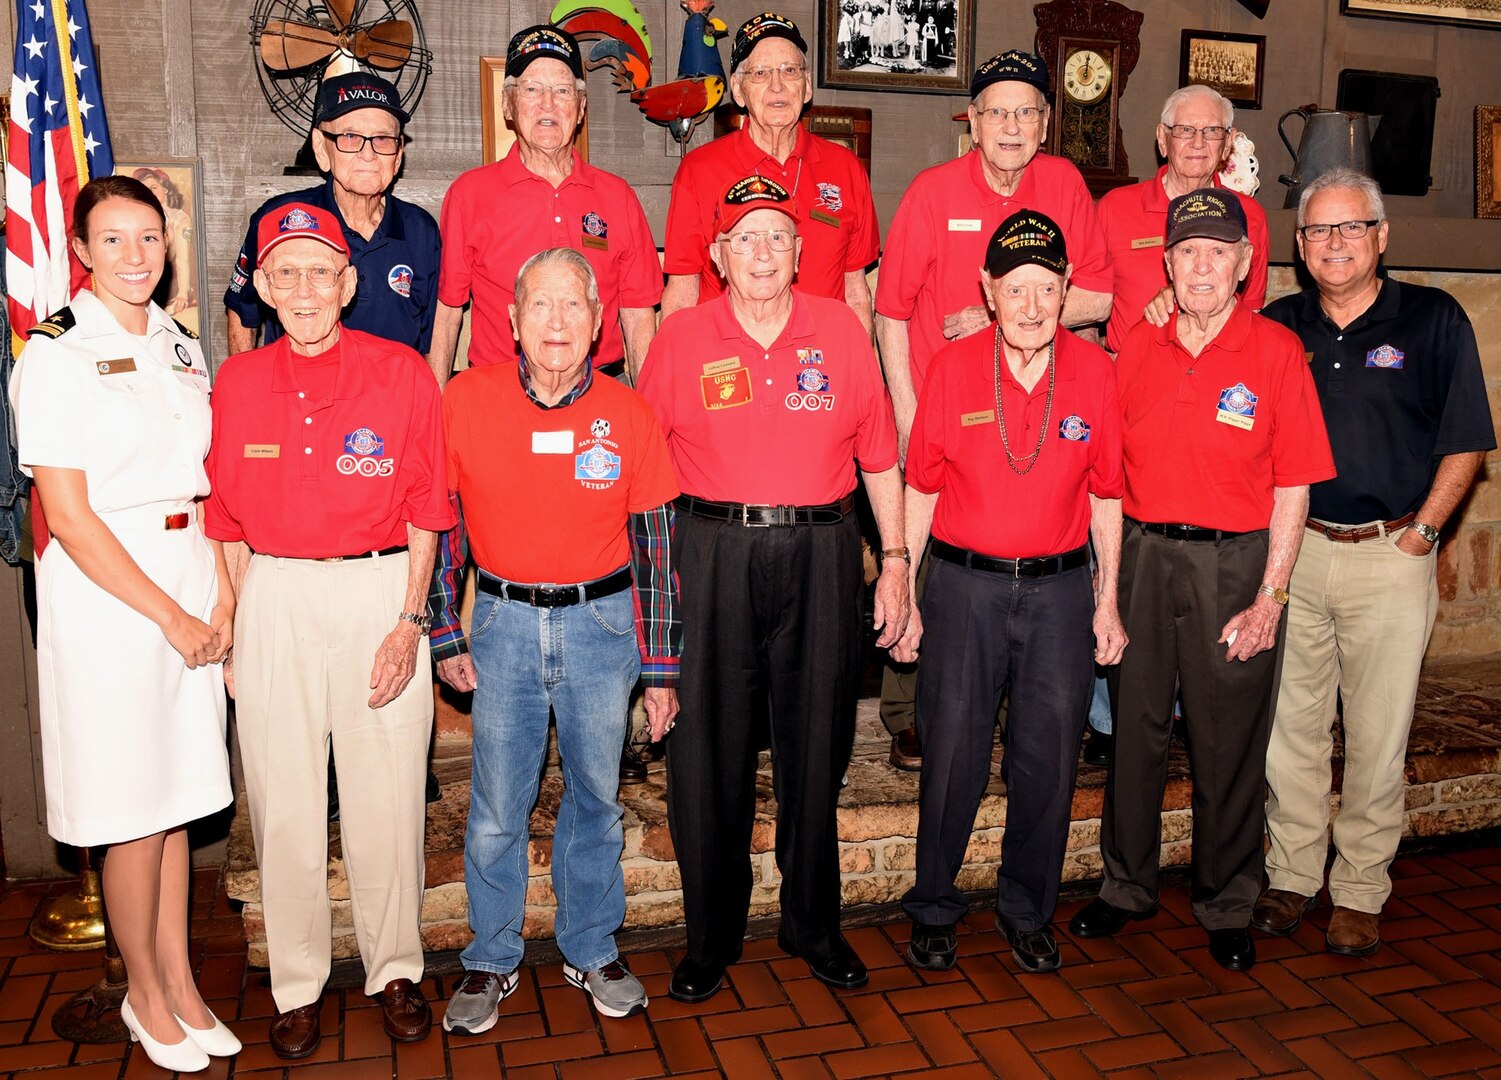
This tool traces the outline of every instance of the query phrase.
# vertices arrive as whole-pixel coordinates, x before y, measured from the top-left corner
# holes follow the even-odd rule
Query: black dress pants
[[[756,800],[756,722],[760,702],[769,705],[774,789],[777,805],[776,860],[780,873],[781,936],[808,958],[827,957],[839,932],[840,898],[836,814],[840,783],[852,750],[862,625],[859,604],[862,571],[857,523],[852,515],[835,525],[757,528],[677,514],[672,553],[681,588],[684,641],[679,692],[681,711],[667,748],[668,820],[682,879],[689,957],[701,964],[729,964],[740,958],[753,879],[749,851]]]

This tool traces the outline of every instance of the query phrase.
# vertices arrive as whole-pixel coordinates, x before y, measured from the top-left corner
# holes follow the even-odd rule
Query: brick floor
[[[423,1044],[394,1047],[382,1032],[378,1008],[356,989],[329,994],[324,1001],[324,1043],[311,1059],[290,1067],[270,1053],[265,1026],[272,1007],[265,972],[246,967],[244,942],[217,871],[195,876],[194,954],[204,995],[247,1044],[236,1062],[216,1062],[204,1077],[279,1080],[423,1080],[427,1078],[602,1080],[673,1076],[839,1080],[883,1076],[1188,1078],[1283,1076],[1412,1078],[1501,1075],[1501,851],[1492,833],[1486,846],[1402,857],[1394,868],[1397,886],[1386,912],[1387,945],[1367,960],[1333,957],[1321,949],[1327,911],[1316,911],[1291,939],[1258,938],[1261,961],[1249,974],[1227,973],[1214,966],[1179,894],[1166,895],[1160,913],[1110,941],[1074,942],[1061,929],[1080,902],[1063,905],[1057,920],[1066,964],[1057,976],[1022,976],[983,912],[962,929],[958,971],[919,974],[900,962],[907,931],[904,922],[850,932],[873,972],[870,986],[856,993],[831,992],[768,941],[751,942],[724,991],[707,1003],[687,1007],[665,997],[675,952],[641,952],[629,959],[654,999],[649,1016],[614,1022],[597,1017],[554,965],[526,968],[495,1029],[472,1039],[435,1033]],[[63,885],[0,886],[0,1080],[152,1080],[166,1075],[124,1045],[75,1046],[52,1035],[50,1014],[98,975],[100,953],[51,954],[31,944],[25,930],[36,905]],[[430,975],[423,986],[439,1013],[455,979]]]

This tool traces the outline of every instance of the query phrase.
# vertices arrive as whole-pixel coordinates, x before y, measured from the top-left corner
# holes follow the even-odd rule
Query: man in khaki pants
[[[1282,936],[1295,931],[1323,885],[1330,815],[1332,724],[1341,702],[1345,743],[1341,806],[1332,831],[1337,855],[1327,881],[1334,910],[1325,939],[1329,952],[1367,956],[1380,946],[1379,915],[1392,887],[1387,873],[1400,839],[1404,808],[1403,768],[1421,664],[1438,606],[1435,569],[1438,532],[1467,491],[1486,450],[1496,446],[1474,334],[1461,306],[1441,290],[1392,281],[1377,271],[1389,235],[1379,188],[1373,179],[1341,169],[1316,178],[1303,192],[1298,213],[1298,248],[1317,286],[1269,306],[1263,314],[1295,331],[1305,345],[1339,474],[1311,487],[1307,526],[1289,586],[1287,640],[1275,720],[1267,756],[1269,852],[1266,861],[1270,886],[1255,903],[1251,926]]]
[[[274,308],[287,335],[270,345],[229,358],[216,381],[205,532],[234,546],[231,563],[238,599],[234,664],[225,671],[235,696],[250,818],[258,857],[274,998],[279,1012],[269,1026],[272,1049],[283,1058],[306,1058],[319,1043],[319,1002],[330,967],[330,905],[327,893],[326,770],[330,741],[342,796],[341,839],[355,929],[370,994],[380,994],[386,1033],[399,1042],[422,1040],[431,1028],[430,1010],[417,987],[424,969],[418,919],[423,895],[424,778],[433,707],[429,678],[427,594],[438,534],[455,524],[445,483],[439,388],[430,369],[412,348],[340,326],[340,311],[354,296],[357,277],[342,230],[331,211],[294,202],[261,219],[255,285],[263,300]]]

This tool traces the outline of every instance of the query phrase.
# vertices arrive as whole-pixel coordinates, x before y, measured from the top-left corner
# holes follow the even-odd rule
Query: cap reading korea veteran
[[[505,71],[506,77],[518,77],[536,60],[549,58],[558,60],[567,65],[576,78],[584,78],[580,48],[578,42],[570,33],[550,24],[537,24],[520,30],[512,37],[507,49]]]
[[[319,87],[315,111],[316,123],[321,124],[355,110],[366,108],[375,108],[391,113],[404,127],[410,116],[400,105],[400,97],[394,85],[379,77],[365,72],[354,72],[325,78]]]
[[[1171,201],[1168,208],[1165,246],[1170,248],[1187,238],[1209,238],[1232,242],[1245,239],[1247,234],[1247,220],[1242,206],[1233,193],[1202,189],[1179,196]]]
[[[985,61],[976,68],[970,81],[970,93],[972,100],[978,97],[986,88],[995,83],[1005,81],[1019,81],[1034,86],[1046,97],[1050,94],[1049,78],[1046,64],[1041,56],[1025,53],[1018,50],[1010,50]]]
[[[716,212],[716,225],[719,232],[728,232],[745,216],[759,209],[773,209],[785,214],[795,222],[800,219],[789,194],[782,186],[773,181],[757,176],[751,176],[732,182],[722,193]]]
[[[754,16],[741,25],[735,36],[731,50],[730,71],[732,75],[761,41],[771,38],[782,38],[791,42],[805,55],[808,51],[808,46],[795,23],[783,15],[768,11]]]
[[[321,208],[304,203],[293,203],[279,208],[277,212],[265,215],[259,224],[257,262],[262,264],[270,251],[284,241],[305,238],[316,240],[347,256],[349,251],[342,229],[333,214]]]
[[[996,280],[1021,265],[1035,264],[1062,275],[1068,266],[1066,246],[1061,229],[1047,216],[1035,211],[1023,210],[1008,217],[998,226],[988,245],[984,269]]]

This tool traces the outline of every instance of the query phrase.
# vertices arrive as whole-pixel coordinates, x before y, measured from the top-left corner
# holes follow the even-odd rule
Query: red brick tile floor
[[[425,1043],[395,1047],[382,1033],[379,1009],[355,987],[325,996],[322,1046],[310,1060],[290,1066],[270,1053],[265,1029],[272,1006],[265,972],[247,969],[240,927],[215,870],[195,876],[194,954],[204,995],[247,1045],[236,1062],[216,1061],[205,1077],[350,1078],[612,1078],[683,1076],[846,1078],[909,1075],[928,1077],[1186,1077],[1501,1077],[1501,839],[1492,833],[1481,844],[1401,857],[1395,866],[1396,889],[1383,922],[1384,947],[1370,959],[1339,958],[1322,949],[1327,910],[1315,911],[1292,939],[1257,938],[1260,963],[1247,975],[1223,971],[1212,961],[1180,887],[1167,890],[1160,913],[1109,941],[1075,941],[1061,929],[1083,900],[1063,904],[1057,919],[1065,966],[1054,976],[1021,976],[985,910],[975,910],[960,937],[960,964],[952,973],[917,973],[902,961],[908,929],[903,921],[851,930],[849,936],[871,968],[871,984],[856,993],[832,993],[768,940],[751,942],[724,991],[697,1007],[677,1004],[665,994],[676,952],[643,950],[627,958],[653,998],[648,1016],[613,1021],[597,1017],[555,963],[527,968],[497,1027],[479,1037],[445,1037],[437,1027]],[[62,1043],[49,1026],[53,1010],[100,975],[101,953],[46,953],[25,935],[38,902],[65,885],[15,885],[0,890],[0,1080],[141,1080],[162,1075],[137,1047]],[[423,985],[439,1016],[455,978],[436,974]]]

